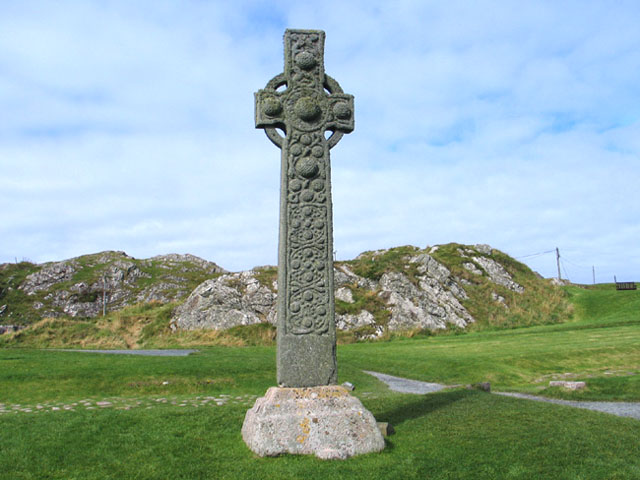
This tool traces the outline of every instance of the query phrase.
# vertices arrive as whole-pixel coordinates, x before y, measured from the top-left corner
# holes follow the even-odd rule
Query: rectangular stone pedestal
[[[247,412],[242,429],[242,435],[245,442],[252,451],[261,456],[275,456],[286,453],[293,454],[313,454],[322,459],[344,459],[355,455],[380,451],[384,448],[385,444],[374,417],[362,404],[359,399],[350,395],[346,389],[340,386],[322,386],[307,388],[283,388],[273,387],[268,390],[264,397],[257,399],[253,407]]]

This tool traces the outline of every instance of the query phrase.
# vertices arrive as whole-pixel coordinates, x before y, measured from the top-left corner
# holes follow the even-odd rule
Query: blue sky
[[[349,259],[366,250],[411,244],[421,247],[448,242],[489,244],[529,264],[544,276],[556,276],[555,254],[530,255],[560,249],[564,277],[590,284],[594,265],[597,281],[640,280],[640,211],[637,193],[640,176],[640,2],[502,1],[396,1],[263,2],[259,1],[27,1],[0,3],[0,263],[26,259],[42,263],[105,250],[123,250],[139,259],[171,252],[196,254],[233,271],[276,262],[280,153],[253,124],[253,94],[283,69],[282,36],[286,27],[326,30],[325,68],[356,101],[356,129],[332,150],[335,249],[339,259]]]

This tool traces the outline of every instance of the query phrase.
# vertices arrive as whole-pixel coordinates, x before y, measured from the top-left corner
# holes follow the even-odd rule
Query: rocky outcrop
[[[264,322],[275,323],[275,312],[276,295],[269,287],[260,284],[254,270],[243,272],[226,274],[214,279],[207,280],[196,288],[182,305],[176,308],[171,324],[172,329],[190,330],[203,328],[216,329],[225,329],[241,325],[249,325]]]
[[[503,266],[491,257],[493,250],[490,245],[476,245],[472,248],[457,248],[459,256],[472,261],[465,261],[462,265],[464,268],[475,275],[483,275],[483,271],[486,272],[492,282],[505,287],[517,293],[522,293],[525,289],[513,280],[511,276]]]
[[[405,330],[417,328],[428,329],[443,329],[450,323],[463,328],[474,320],[457,298],[456,293],[462,298],[466,298],[465,291],[449,278],[450,285],[441,283],[433,277],[424,274],[418,278],[419,282],[417,286],[400,272],[386,273],[380,281],[380,297],[385,299],[391,310],[391,317],[388,325],[390,330]]]
[[[103,298],[108,311],[120,309],[128,305],[155,301],[163,303],[184,299],[201,281],[226,271],[216,264],[191,255],[170,254],[143,260],[136,259],[123,252],[108,251],[63,261],[34,265],[32,270],[19,285],[6,287],[7,293],[14,290],[13,301],[6,306],[7,314],[12,320],[27,324],[45,317],[94,317],[103,313]],[[14,265],[4,264],[3,272],[9,270]],[[0,291],[0,297],[6,293]]]
[[[40,271],[34,273],[29,275],[19,289],[24,291],[28,295],[33,295],[37,292],[49,289],[56,284],[71,280],[79,267],[78,262],[74,259],[65,261],[45,264]]]
[[[338,267],[336,284],[346,284],[375,293],[384,303],[389,315],[385,327],[392,331],[419,329],[444,329],[449,323],[463,328],[475,320],[460,302],[468,298],[466,293],[445,265],[437,261],[427,253],[405,257],[404,271],[414,269],[410,278],[408,274],[402,271],[393,271],[383,274],[379,281],[363,278],[356,275],[346,266]],[[346,330],[360,328],[365,325],[373,325],[371,312],[363,310],[357,315],[344,316],[337,313],[336,319],[339,329],[342,323]],[[380,325],[376,325],[376,336],[382,335],[385,329]],[[373,252],[378,257],[384,254],[384,251]]]
[[[136,303],[185,301],[174,310],[170,323],[172,330],[223,329],[266,322],[276,324],[277,283],[275,267],[257,267],[249,271],[230,273],[213,263],[191,255],[169,254],[140,261],[119,251],[102,253],[42,265],[24,264],[0,264],[0,318],[3,324],[26,325],[44,317],[93,317],[102,314],[104,294],[108,312]],[[363,253],[354,260],[336,263],[334,267],[336,326],[339,330],[351,331],[359,338],[379,338],[388,332],[414,330],[439,330],[449,328],[465,328],[476,321],[477,311],[485,318],[504,319],[523,309],[512,309],[519,295],[526,295],[524,285],[546,284],[525,267],[486,245],[469,246],[450,244],[428,248],[404,247]]]
[[[447,267],[428,253],[416,249],[416,253],[402,257],[402,265],[384,273],[378,278],[369,278],[354,272],[368,262],[383,262],[390,251],[384,250],[369,253],[350,262],[337,263],[334,272],[336,307],[336,327],[340,330],[362,330],[366,337],[380,337],[387,331],[396,331],[418,329],[444,329],[449,325],[464,328],[475,320],[463,304],[469,297],[463,286],[473,284],[453,275]],[[255,270],[225,275],[205,282],[192,293],[183,305],[176,309],[171,323],[174,330],[203,328],[224,329],[239,325],[247,325],[266,321],[272,323],[276,322],[276,291],[272,286],[260,285]],[[473,274],[482,275],[481,267],[486,271],[490,281],[520,293],[523,288],[513,281],[510,275],[499,263],[487,256],[491,253],[490,247],[478,249],[468,248],[462,255],[472,254]],[[504,304],[504,297],[500,296],[500,302]]]
[[[483,268],[487,273],[492,281],[496,284],[501,285],[515,292],[521,293],[525,290],[522,286],[513,281],[510,275],[505,269],[504,267],[491,258],[486,257],[474,256],[473,260]]]
[[[370,334],[377,337],[384,333],[384,327],[377,324],[375,318],[371,312],[363,309],[357,314],[336,314],[336,328],[340,330],[347,330],[345,331],[361,329],[363,327],[372,327],[374,331]]]

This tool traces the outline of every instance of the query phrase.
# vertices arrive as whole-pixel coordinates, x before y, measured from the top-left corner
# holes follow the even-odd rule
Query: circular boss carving
[[[314,176],[318,173],[319,169],[317,162],[309,157],[305,157],[297,162],[295,169],[296,168],[297,173],[306,178],[310,178]]]
[[[306,202],[310,202],[314,199],[314,195],[315,196],[313,192],[309,190],[305,190],[301,195],[302,200]]]
[[[302,183],[301,181],[297,179],[293,179],[290,183],[290,189],[295,192],[297,192],[301,190],[302,188]]]
[[[272,97],[268,97],[262,101],[262,109],[267,116],[273,117],[279,115],[282,111],[282,104],[276,99]]]
[[[297,54],[295,58],[295,62],[301,69],[306,70],[310,70],[316,66],[317,62],[315,58],[314,54],[308,51],[304,51]]]
[[[294,111],[297,116],[301,119],[309,122],[318,119],[321,113],[321,110],[316,100],[311,97],[303,97],[298,99],[294,106]]]
[[[345,120],[349,119],[351,116],[351,110],[348,104],[344,102],[339,102],[334,105],[333,110],[336,117],[340,119]]]
[[[324,181],[319,179],[315,179],[311,184],[312,189],[317,192],[321,192],[325,188]]]

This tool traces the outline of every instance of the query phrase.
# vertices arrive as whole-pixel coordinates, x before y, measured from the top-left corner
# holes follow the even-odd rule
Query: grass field
[[[572,408],[498,396],[459,387],[428,395],[404,395],[389,391],[384,384],[362,372],[362,368],[422,380],[456,385],[490,380],[493,389],[532,392],[556,397],[640,401],[640,293],[616,291],[610,284],[593,289],[568,288],[576,312],[571,323],[346,345],[338,346],[339,380],[355,383],[355,393],[380,421],[390,421],[396,429],[383,452],[340,461],[320,461],[311,457],[258,458],[246,448],[239,433],[245,413],[254,400],[275,383],[275,349],[271,347],[208,347],[189,357],[153,357],[119,356],[14,348],[0,349],[0,412],[0,445],[0,479],[97,479],[312,478],[563,479],[640,479],[640,421]],[[586,391],[569,393],[545,387],[554,378],[586,380]]]

